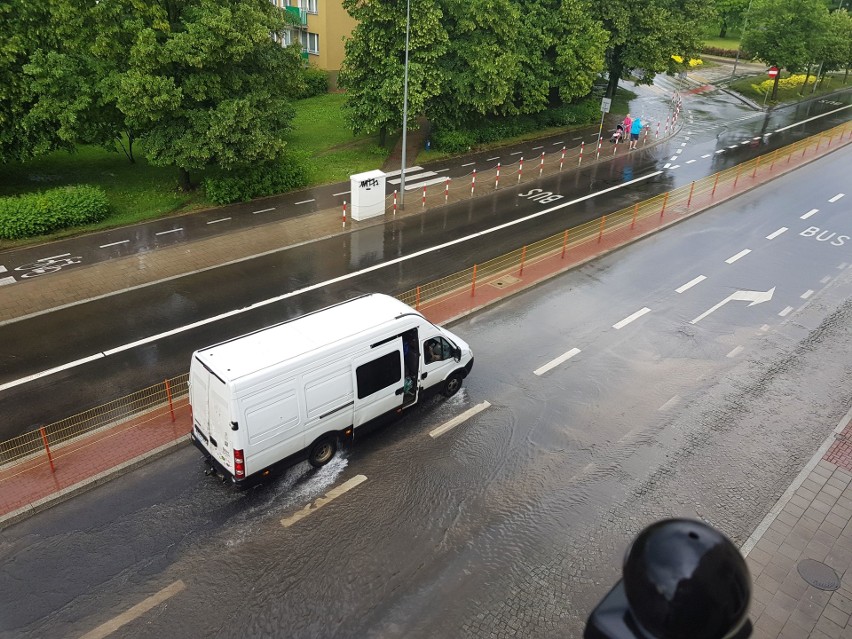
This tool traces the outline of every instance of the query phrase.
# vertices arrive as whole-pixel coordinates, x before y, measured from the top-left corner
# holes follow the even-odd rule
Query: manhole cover
[[[833,591],[838,589],[840,585],[840,580],[836,572],[829,566],[821,562],[811,559],[805,559],[798,563],[797,568],[798,572],[803,579],[808,583],[819,589],[827,591]]]
[[[503,288],[514,284],[520,281],[519,278],[513,276],[505,275],[497,280],[490,282],[490,286],[491,285],[497,288]]]

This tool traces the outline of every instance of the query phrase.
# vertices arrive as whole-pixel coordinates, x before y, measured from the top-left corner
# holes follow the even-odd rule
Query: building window
[[[318,13],[317,0],[299,0],[299,8],[309,13],[316,14]]]
[[[312,54],[319,54],[319,35],[315,33],[301,32],[300,35],[300,41],[303,48],[305,50]]]

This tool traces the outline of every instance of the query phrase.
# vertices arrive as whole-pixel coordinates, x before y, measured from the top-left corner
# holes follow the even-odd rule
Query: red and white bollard
[[[518,179],[518,183],[520,183],[521,179],[523,166],[523,162],[524,158],[522,156],[519,161]]]
[[[476,173],[476,169],[474,168],[472,172],[471,191],[471,197],[473,197],[475,188]]]
[[[580,166],[582,162],[583,151],[584,147],[584,140],[581,144],[579,156],[578,166]]]
[[[450,178],[448,177],[446,178],[445,187],[445,205],[448,201],[448,194],[449,190]]]
[[[645,128],[643,138],[643,146],[646,144],[647,140],[648,132],[648,128]]]
[[[397,191],[395,188],[393,195],[393,213],[395,217],[397,210]]]
[[[425,209],[426,199],[426,186],[423,187],[422,200],[422,207],[424,207]]]
[[[602,137],[599,137],[596,154],[596,160],[599,158],[602,145]]]
[[[495,187],[495,191],[498,188],[499,184],[500,173],[501,163],[498,162],[496,169]]]
[[[343,226],[345,226],[346,220],[346,206],[347,204],[345,199],[343,202],[343,207],[342,222]]]
[[[541,160],[539,170],[539,177],[541,177],[543,172],[544,163],[545,157],[545,152],[542,152],[541,156]]]
[[[566,147],[564,145],[561,153],[560,164],[560,170],[561,172],[563,168],[566,151]]]

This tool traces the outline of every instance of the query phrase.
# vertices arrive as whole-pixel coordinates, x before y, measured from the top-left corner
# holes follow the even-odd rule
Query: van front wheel
[[[337,444],[336,439],[328,437],[321,439],[314,444],[309,452],[308,461],[314,468],[319,468],[327,464],[335,455],[337,448]]]
[[[459,391],[462,385],[462,376],[458,373],[453,373],[446,381],[442,393],[446,397],[451,397]]]

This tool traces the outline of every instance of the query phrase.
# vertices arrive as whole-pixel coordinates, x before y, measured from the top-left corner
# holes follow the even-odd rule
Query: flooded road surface
[[[671,516],[701,517],[742,544],[852,403],[852,242],[838,242],[841,233],[851,235],[850,197],[836,198],[846,183],[852,151],[847,149],[667,230],[539,286],[451,326],[472,346],[477,363],[458,396],[426,402],[388,427],[356,440],[356,446],[319,472],[300,465],[270,484],[241,494],[205,476],[198,452],[188,447],[0,533],[0,637],[79,637],[112,623],[120,637],[581,637],[586,615],[617,578],[623,553],[631,537],[653,520]],[[442,424],[485,401],[491,405],[437,438],[429,435]],[[367,479],[328,503],[322,496],[360,474]],[[771,291],[771,297],[753,305],[731,294]],[[292,525],[281,525],[306,508],[314,511]],[[808,231],[814,227],[835,232],[830,238]]]

